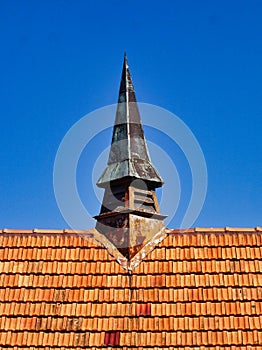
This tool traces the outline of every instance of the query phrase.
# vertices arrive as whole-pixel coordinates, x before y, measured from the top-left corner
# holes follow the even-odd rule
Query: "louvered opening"
[[[134,204],[135,208],[140,208],[146,210],[146,211],[155,212],[155,210],[156,210],[154,201],[153,196],[151,191],[148,191],[137,189],[134,192]]]

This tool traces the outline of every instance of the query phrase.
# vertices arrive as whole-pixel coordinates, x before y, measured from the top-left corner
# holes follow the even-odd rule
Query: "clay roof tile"
[[[120,343],[126,347],[130,344],[142,348],[146,343],[153,347],[188,346],[193,344],[200,347],[211,346],[215,349],[224,342],[236,347],[244,343],[256,346],[261,340],[262,310],[261,306],[262,290],[261,228],[251,229],[225,228],[227,229],[198,229],[182,232],[170,230],[167,237],[129,275],[116,260],[91,235],[87,238],[82,232],[42,230],[26,231],[4,230],[0,236],[0,310],[1,344],[19,344],[33,346],[53,346],[60,350],[64,345],[74,349],[79,347],[94,348],[103,344],[106,330],[119,331]]]

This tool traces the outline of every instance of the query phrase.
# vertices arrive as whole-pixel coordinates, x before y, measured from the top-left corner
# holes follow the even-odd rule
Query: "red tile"
[[[140,288],[131,295],[128,288],[130,279],[120,265],[106,255],[104,248],[80,249],[80,245],[87,247],[86,240],[70,237],[60,240],[60,234],[37,237],[8,237],[5,242],[11,249],[0,249],[0,255],[5,263],[0,266],[0,283],[5,293],[0,295],[3,301],[0,305],[0,312],[3,316],[4,327],[9,327],[6,315],[12,315],[12,325],[18,330],[37,328],[39,317],[44,318],[41,326],[47,329],[51,327],[56,337],[46,333],[25,333],[19,344],[44,342],[61,346],[72,344],[79,344],[104,343],[100,333],[96,332],[91,336],[82,337],[77,333],[82,325],[86,324],[85,329],[101,330],[108,326],[115,331],[119,328],[133,329],[130,335],[121,337],[121,343],[138,345],[138,341],[150,342],[150,344],[174,344],[181,335],[180,344],[208,344],[217,345],[221,339],[233,344],[241,344],[245,341],[250,344],[258,342],[262,319],[260,301],[262,297],[260,272],[262,268],[260,243],[262,238],[255,236],[251,231],[242,235],[238,232],[228,233],[200,231],[192,236],[169,237],[161,243],[161,248],[150,254],[150,260],[154,256],[155,261],[146,260],[133,272],[132,279],[133,287]],[[156,326],[161,333],[147,333],[136,336],[137,322],[129,322],[130,312],[129,303],[132,299],[131,311],[133,315],[140,315],[139,325],[148,331]],[[64,324],[64,318],[72,317],[71,334],[59,334]],[[171,328],[171,318],[173,330],[180,326],[189,333],[178,334],[164,333]],[[89,319],[90,325],[84,322],[86,316],[91,315],[91,303],[96,301],[95,318]],[[200,327],[199,315],[204,315],[204,324],[205,334],[198,331]],[[88,262],[93,253],[96,249],[98,261]],[[233,329],[250,329],[255,332],[242,333]],[[11,340],[18,342],[19,332]],[[152,314],[147,308],[152,302]],[[103,316],[111,315],[110,322]],[[222,329],[214,334],[213,329]],[[6,300],[11,300],[6,304],[2,305]],[[55,319],[48,315],[56,315]],[[181,318],[179,325],[175,323]],[[23,258],[24,262],[16,261]],[[91,301],[86,305],[84,301]]]

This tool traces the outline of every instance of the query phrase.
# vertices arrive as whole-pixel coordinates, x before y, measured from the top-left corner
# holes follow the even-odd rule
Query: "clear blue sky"
[[[68,129],[80,118],[93,110],[116,102],[122,63],[123,51],[127,52],[138,100],[160,106],[178,115],[191,129],[199,141],[206,159],[209,179],[206,202],[195,226],[214,227],[228,226],[251,227],[262,225],[262,144],[261,140],[262,108],[262,2],[258,0],[184,1],[82,1],[0,1],[0,38],[1,46],[0,73],[1,127],[0,150],[0,227],[17,228],[62,228],[67,227],[57,207],[53,191],[53,163],[58,146]],[[81,196],[94,203],[93,214],[98,212],[99,204],[92,199],[91,181],[87,173]],[[105,148],[110,139],[110,135],[97,142],[104,142]],[[85,169],[83,160],[79,166],[83,178]]]

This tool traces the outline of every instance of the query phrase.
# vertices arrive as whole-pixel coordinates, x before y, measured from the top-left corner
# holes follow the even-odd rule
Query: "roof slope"
[[[250,229],[228,229],[196,229],[183,232],[169,230],[165,239],[131,272],[123,269],[101,244],[96,241],[93,234],[86,231],[19,231],[3,230],[0,235],[0,348],[17,349],[108,349],[104,344],[120,344],[122,349],[262,349],[262,228]]]

